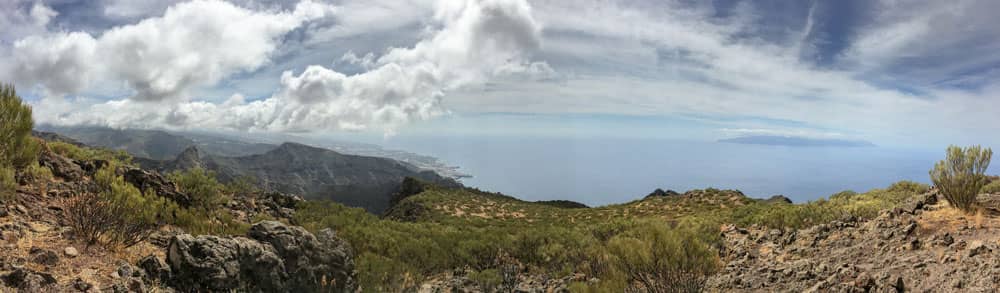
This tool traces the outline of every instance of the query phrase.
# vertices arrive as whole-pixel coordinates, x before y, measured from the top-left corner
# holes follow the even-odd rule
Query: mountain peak
[[[174,162],[178,169],[184,170],[188,169],[197,168],[204,168],[202,161],[203,157],[199,149],[194,144],[188,147],[177,156]]]

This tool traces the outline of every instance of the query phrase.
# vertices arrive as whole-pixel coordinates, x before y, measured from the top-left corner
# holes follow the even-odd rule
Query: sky
[[[0,81],[11,82],[34,107],[37,122],[47,124],[318,135],[362,135],[386,137],[415,134],[646,137],[707,140],[749,135],[775,135],[866,140],[882,145],[1000,144],[1000,100],[1000,28],[994,15],[1000,8],[999,1],[873,0],[815,1],[573,0],[301,0],[208,0],[186,1],[146,0],[3,0],[0,9]]]

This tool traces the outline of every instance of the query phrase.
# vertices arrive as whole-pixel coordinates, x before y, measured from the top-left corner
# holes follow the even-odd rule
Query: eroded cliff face
[[[932,192],[899,207],[885,211],[876,218],[865,221],[849,218],[801,230],[784,231],[755,228],[743,229],[732,226],[725,227],[722,232],[725,242],[721,255],[726,266],[709,281],[709,291],[722,292],[985,292],[994,292],[1000,279],[1000,223],[994,204],[1000,195],[981,195],[979,201],[984,204],[984,212],[974,215],[962,214]]]

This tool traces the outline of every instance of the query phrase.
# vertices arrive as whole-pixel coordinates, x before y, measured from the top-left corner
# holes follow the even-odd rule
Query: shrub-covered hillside
[[[928,186],[910,182],[899,182],[885,189],[876,189],[865,193],[843,192],[822,200],[802,204],[774,203],[750,199],[738,191],[713,189],[693,190],[678,195],[654,196],[627,203],[594,208],[566,208],[518,200],[508,196],[468,189],[450,189],[425,186],[418,193],[404,198],[382,218],[329,202],[305,202],[298,211],[295,220],[310,229],[332,227],[353,245],[358,254],[359,276],[364,288],[376,291],[395,291],[422,286],[448,286],[457,279],[488,291],[512,287],[532,280],[559,280],[554,287],[565,285],[573,291],[588,292],[657,292],[700,291],[707,277],[719,269],[722,263],[718,256],[720,226],[730,223],[746,226],[764,226],[782,229],[793,229],[847,217],[872,218],[881,210],[897,205],[929,190]]]

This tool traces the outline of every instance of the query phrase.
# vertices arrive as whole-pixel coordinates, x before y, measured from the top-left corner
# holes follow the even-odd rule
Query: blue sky
[[[35,107],[36,118],[43,123],[121,127],[300,133],[322,136],[386,136],[416,134],[647,137],[708,140],[758,134],[870,140],[880,145],[937,146],[944,144],[997,144],[1000,139],[988,134],[1000,131],[1000,27],[994,17],[1000,1],[905,1],[901,0],[799,1],[633,1],[419,0],[207,1],[64,0],[42,1],[12,0],[0,5],[0,80],[13,82]]]

